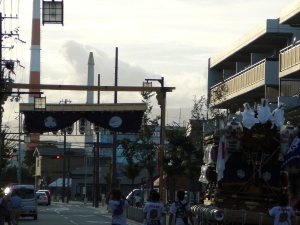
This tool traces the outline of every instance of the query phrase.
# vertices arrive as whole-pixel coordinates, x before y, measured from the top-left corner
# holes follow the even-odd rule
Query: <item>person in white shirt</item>
[[[282,194],[279,198],[279,202],[278,206],[273,207],[270,211],[269,209],[269,214],[274,217],[274,225],[292,225],[291,221],[291,217],[296,215],[292,207],[290,206],[289,205],[289,198],[286,194]]]
[[[140,203],[141,199],[140,195],[138,192],[135,197],[135,203],[136,207],[140,207],[141,205],[141,201]]]
[[[112,225],[126,225],[126,210],[129,204],[128,203],[126,199],[119,189],[112,189],[105,201],[111,208],[112,210]]]
[[[143,225],[161,225],[161,220],[165,215],[165,209],[164,205],[160,202],[159,203],[160,198],[160,194],[157,192],[153,192],[151,196],[151,201],[147,202],[143,209],[144,215]]]
[[[181,189],[180,188],[177,192],[177,195],[178,201],[175,201],[171,206],[169,212],[170,213],[169,220],[169,225],[173,224],[172,223],[173,218],[175,215],[175,225],[187,225],[188,223],[188,217],[192,225],[194,225],[194,222],[192,216],[190,204],[184,200],[185,191]]]

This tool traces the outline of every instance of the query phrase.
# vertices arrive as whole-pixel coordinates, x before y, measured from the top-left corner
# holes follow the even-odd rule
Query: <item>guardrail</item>
[[[134,206],[129,206],[127,212],[127,218],[131,220],[135,221],[142,224],[143,222],[144,215],[143,208],[133,207]],[[164,219],[166,221],[162,224],[169,224],[169,219],[168,210],[166,210],[166,215]],[[197,214],[193,219],[194,220],[194,224],[198,224],[200,218],[199,218]],[[175,216],[171,224],[171,225],[175,225]]]

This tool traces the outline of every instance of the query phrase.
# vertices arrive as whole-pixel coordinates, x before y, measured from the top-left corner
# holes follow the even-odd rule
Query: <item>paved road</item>
[[[52,202],[51,206],[38,206],[38,219],[34,221],[32,217],[26,218],[20,218],[19,225],[34,225],[32,224],[41,225],[86,225],[91,224],[89,225],[98,224],[107,225],[111,224],[111,214],[107,212],[107,206],[96,208],[92,207],[92,203],[85,205],[81,202],[69,202],[71,203]],[[140,224],[133,221],[128,220],[126,225],[135,225]]]

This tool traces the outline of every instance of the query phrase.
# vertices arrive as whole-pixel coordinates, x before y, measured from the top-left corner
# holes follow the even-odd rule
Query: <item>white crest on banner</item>
[[[57,126],[56,119],[50,116],[46,118],[45,117],[44,123],[45,121],[45,126],[51,128],[56,127]]]

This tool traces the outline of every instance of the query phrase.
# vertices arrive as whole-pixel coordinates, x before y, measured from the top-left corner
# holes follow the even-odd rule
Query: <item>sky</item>
[[[202,96],[206,96],[207,71],[208,59],[219,52],[267,19],[277,19],[282,9],[294,0],[287,0],[178,0],[113,0],[64,0],[64,25],[45,24],[41,29],[41,84],[57,84],[80,85],[87,84],[88,55],[93,52],[95,64],[95,85],[99,84],[97,78],[100,73],[100,86],[113,86],[115,78],[115,53],[118,46],[118,86],[141,86],[145,78],[164,78],[166,87],[176,87],[174,91],[167,94],[166,124],[174,122],[181,123],[188,122],[191,116],[190,112],[194,102]],[[5,46],[15,45],[13,49],[6,48],[2,51],[5,59],[20,60],[20,65],[16,65],[15,70],[16,75],[11,75],[16,83],[29,83],[31,30],[33,0],[0,0],[2,14],[18,14],[19,19],[5,19],[3,23],[4,33],[18,28],[19,40],[12,38],[8,38],[3,41]],[[86,103],[86,93],[82,92],[41,90],[49,103],[58,103],[67,99],[75,103]],[[4,106],[3,123],[14,124],[18,115],[18,102],[11,102],[9,97]],[[126,92],[118,92],[118,102],[141,103],[142,99],[140,93]],[[100,103],[113,103],[113,92],[100,92]],[[152,101],[154,107],[153,116],[160,115],[160,110],[154,97]],[[21,95],[20,102],[28,103],[28,95]],[[153,82],[153,86],[160,86],[159,82]],[[18,127],[11,125],[11,130]],[[94,102],[97,99],[95,92]]]

